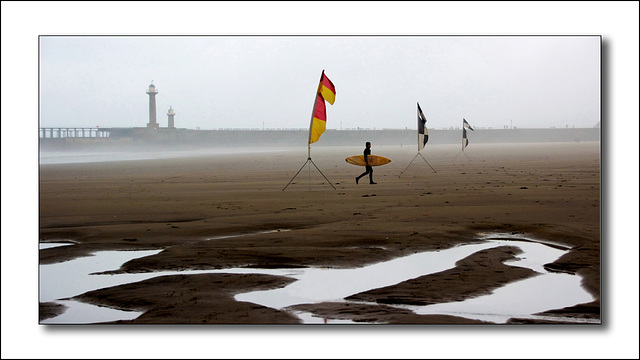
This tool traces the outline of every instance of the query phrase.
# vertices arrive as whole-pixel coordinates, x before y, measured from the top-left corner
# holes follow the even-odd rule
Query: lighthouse
[[[174,123],[174,119],[175,113],[171,106],[167,113],[168,117],[168,128],[173,129],[175,128]]]
[[[155,97],[158,92],[157,91],[153,83],[151,83],[146,93],[149,95],[149,123],[147,124],[147,128],[152,129],[158,129],[159,125],[156,120],[156,102]]]

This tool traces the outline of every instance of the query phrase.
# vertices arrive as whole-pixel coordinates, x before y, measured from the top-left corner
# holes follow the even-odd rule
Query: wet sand
[[[392,158],[392,164],[374,168],[375,185],[353,179],[365,169],[347,164],[343,158],[361,153],[364,147],[313,147],[312,160],[336,188],[335,190],[309,162],[287,188],[282,191],[308,158],[306,147],[279,152],[212,155],[184,158],[40,166],[39,199],[40,241],[74,240],[76,245],[39,251],[41,264],[57,262],[103,250],[125,249],[166,249],[159,254],[125,263],[117,272],[246,267],[290,268],[311,266],[335,268],[358,267],[422,251],[442,249],[477,240],[481,233],[507,233],[571,246],[573,250],[545,268],[549,270],[582,275],[584,288],[597,299],[593,302],[550,312],[565,317],[600,319],[600,228],[600,142],[570,143],[471,144],[462,155],[458,145],[431,145],[421,152],[435,171],[419,157],[407,168],[417,151],[415,147],[372,146],[372,153]],[[155,278],[138,283],[93,291],[78,297],[82,301],[124,309],[146,310],[140,318],[122,323],[187,324],[286,324],[299,322],[290,313],[232,300],[235,293],[285,286],[291,279],[270,276],[209,274]],[[501,247],[476,254],[460,261],[455,269],[406,281],[396,285],[353,295],[353,299],[371,301],[379,305],[355,306],[333,303],[303,305],[299,308],[325,318],[389,324],[445,324],[480,323],[450,316],[417,315],[388,306],[396,304],[425,304],[458,300],[480,295],[509,282],[534,275],[532,271],[505,266],[501,262],[517,256],[517,248]],[[245,234],[252,235],[222,238],[215,237]]]

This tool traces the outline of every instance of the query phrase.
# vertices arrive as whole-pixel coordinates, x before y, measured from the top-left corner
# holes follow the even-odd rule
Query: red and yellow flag
[[[309,144],[313,143],[319,140],[321,134],[325,132],[326,128],[326,107],[325,100],[329,102],[332,106],[334,102],[336,92],[335,87],[331,81],[326,76],[323,69],[321,76],[316,96],[316,100],[314,105],[314,109],[311,121],[309,140]]]
[[[319,86],[318,93],[322,94],[323,98],[327,101],[332,105],[334,104],[336,92],[335,87],[331,81],[325,75],[323,70],[321,77]]]
[[[316,142],[320,138],[321,134],[325,132],[326,128],[326,109],[325,100],[321,93],[317,93],[315,107],[313,114],[311,125],[309,142],[310,144]]]

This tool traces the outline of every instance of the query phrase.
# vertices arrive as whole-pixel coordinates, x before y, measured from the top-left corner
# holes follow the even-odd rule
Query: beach
[[[195,270],[241,268],[357,268],[420,252],[441,250],[478,241],[483,234],[521,236],[568,247],[571,251],[545,267],[548,271],[580,275],[584,289],[596,300],[563,309],[551,309],[543,315],[562,317],[556,322],[547,319],[538,323],[571,323],[570,319],[600,319],[601,283],[601,150],[599,142],[472,144],[462,152],[459,145],[428,145],[416,159],[417,147],[372,145],[372,153],[393,159],[390,164],[374,167],[374,186],[363,177],[357,185],[354,178],[365,169],[345,163],[345,157],[361,154],[364,146],[312,146],[310,163],[306,147],[230,152],[203,152],[190,156],[151,159],[52,164],[39,165],[39,242],[74,241],[74,245],[40,251],[40,264],[49,264],[84,256],[102,250],[139,250],[164,249],[159,254],[130,261],[112,273],[131,273],[176,270]],[[166,276],[77,295],[76,300],[115,308],[145,311],[138,318],[117,323],[134,324],[294,324],[301,323],[291,312],[233,300],[236,293],[281,287],[292,282],[291,278],[265,275],[205,274]],[[446,315],[419,315],[392,305],[443,303],[473,298],[512,282],[536,275],[531,270],[503,265],[519,255],[515,247],[502,246],[475,254],[458,262],[455,268],[350,296],[352,301],[301,305],[297,308],[328,319],[346,319],[363,323],[390,324],[480,324],[484,322]],[[55,315],[61,308],[50,303],[40,305],[40,320]],[[509,324],[537,323],[531,320],[511,319]]]

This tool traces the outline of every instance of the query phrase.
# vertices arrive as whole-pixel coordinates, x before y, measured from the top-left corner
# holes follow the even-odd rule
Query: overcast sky
[[[592,127],[600,121],[601,38],[597,36],[295,36],[40,36],[40,127],[145,127],[149,120],[147,87],[153,82],[157,90],[157,120],[161,127],[167,127],[167,112],[170,106],[175,110],[175,127],[194,129],[245,128],[308,128],[316,89],[322,69],[333,82],[337,92],[335,104],[327,107],[327,128],[416,128],[416,102],[420,103],[430,128],[460,127],[464,117],[473,127],[501,128],[512,125],[519,128]]]

